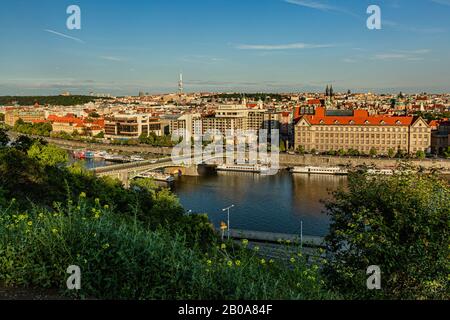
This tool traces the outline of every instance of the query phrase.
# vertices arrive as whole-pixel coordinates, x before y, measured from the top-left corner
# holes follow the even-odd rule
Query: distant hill
[[[96,97],[76,95],[72,95],[70,96],[0,96],[0,105],[12,105],[17,104],[22,106],[26,106],[33,105],[36,103],[40,105],[55,105],[70,106],[88,103],[100,99]]]

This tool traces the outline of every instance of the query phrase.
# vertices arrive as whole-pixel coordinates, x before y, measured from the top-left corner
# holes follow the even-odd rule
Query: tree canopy
[[[449,264],[448,260],[450,237],[449,223],[450,219],[450,189],[449,184],[434,175],[406,173],[389,176],[374,177],[361,173],[354,173],[349,178],[348,190],[341,189],[334,194],[334,199],[328,202],[326,206],[331,219],[330,233],[327,238],[327,247],[330,253],[331,261],[326,270],[330,283],[349,297],[356,298],[418,299],[447,299],[449,290],[448,274]],[[372,265],[380,266],[382,274],[382,289],[370,291],[366,286],[366,269]]]

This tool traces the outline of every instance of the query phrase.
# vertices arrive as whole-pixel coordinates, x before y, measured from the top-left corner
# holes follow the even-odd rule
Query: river
[[[236,206],[230,210],[230,227],[236,229],[285,233],[300,234],[302,221],[304,235],[323,236],[327,234],[329,227],[329,217],[323,212],[324,208],[321,200],[330,198],[329,192],[346,185],[347,178],[340,176],[316,175],[311,176],[292,174],[284,171],[274,176],[266,176],[257,174],[224,172],[197,177],[182,177],[176,181],[173,188],[186,210],[190,210],[194,213],[207,213],[211,221],[217,226],[228,218],[222,209],[232,204]]]

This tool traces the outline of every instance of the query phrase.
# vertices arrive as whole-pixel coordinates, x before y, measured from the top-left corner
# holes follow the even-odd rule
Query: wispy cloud
[[[58,32],[57,32],[53,30],[48,29],[44,29],[45,32],[51,33],[61,37],[73,40],[83,44],[86,43],[82,40],[78,38],[74,37]]]
[[[447,30],[443,28],[437,27],[422,27],[403,25],[391,20],[384,19],[381,25],[389,27],[402,31],[418,33],[423,34],[434,34],[446,32]]]
[[[179,58],[180,61],[187,63],[206,64],[213,64],[220,63],[226,61],[222,58],[215,57],[204,55],[187,55],[189,56],[184,56]]]
[[[105,60],[117,62],[120,62],[124,60],[121,58],[116,57],[112,56],[101,56],[98,58]]]
[[[431,2],[432,2],[443,5],[450,6],[450,0],[431,0]]]
[[[334,6],[330,5],[323,1],[313,0],[284,0],[284,2],[295,5],[308,8],[322,11],[335,12],[347,14],[355,17],[359,17],[358,15],[341,7]]]
[[[242,44],[237,46],[237,49],[244,50],[283,50],[304,49],[327,48],[333,47],[336,45],[328,44],[317,44],[297,43],[293,43],[289,44],[285,44],[269,45],[264,44],[262,45],[258,45]]]
[[[305,0],[285,0],[285,2],[292,4],[309,8],[314,9],[326,11],[339,11],[340,9],[336,7],[323,3],[324,2]]]
[[[386,61],[393,60],[418,61],[420,61],[424,60],[423,54],[424,56],[432,51],[429,49],[419,49],[417,50],[394,50],[391,52],[387,53],[383,53],[377,54],[372,57],[372,60],[384,60]]]
[[[348,63],[354,63],[358,62],[357,59],[351,58],[345,58],[344,57],[343,62]]]

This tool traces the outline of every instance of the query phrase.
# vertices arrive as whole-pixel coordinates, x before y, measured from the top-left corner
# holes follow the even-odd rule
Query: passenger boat
[[[241,164],[243,165],[235,164],[231,165],[227,164],[223,164],[218,166],[217,165],[217,170],[220,171],[226,171],[243,172],[258,173],[263,174],[267,174],[270,172],[270,168],[266,166],[262,165],[257,165]]]
[[[291,171],[292,173],[307,174],[317,174],[336,175],[348,175],[348,170],[344,168],[340,167],[318,167],[309,166],[305,167],[294,167]]]
[[[134,155],[130,157],[130,160],[134,162],[146,161],[145,160],[144,158],[139,156]]]
[[[104,160],[107,161],[113,162],[117,162],[122,163],[131,161],[130,160],[130,159],[124,156],[116,155],[111,155],[109,154],[104,156]]]

